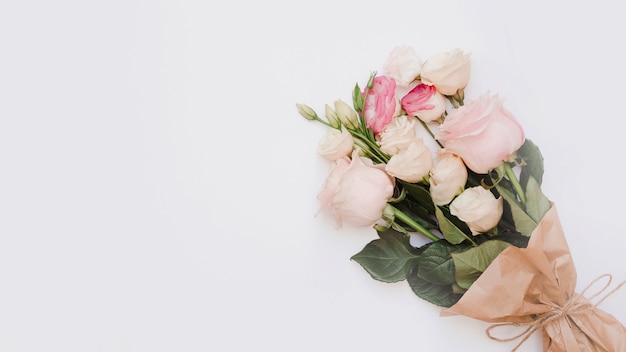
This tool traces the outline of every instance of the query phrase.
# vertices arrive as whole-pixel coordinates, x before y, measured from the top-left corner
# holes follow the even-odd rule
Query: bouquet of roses
[[[589,299],[585,294],[595,282],[580,293],[576,293],[576,272],[554,205],[541,190],[544,167],[540,150],[525,134],[518,120],[504,106],[503,98],[487,93],[467,102],[463,93],[469,82],[471,62],[468,54],[458,49],[442,53],[422,62],[410,46],[394,48],[385,62],[383,74],[372,73],[362,89],[357,82],[352,93],[352,107],[340,99],[325,107],[325,120],[306,104],[296,104],[299,113],[308,120],[317,121],[329,127],[317,151],[332,164],[319,196],[320,211],[332,213],[339,228],[344,224],[374,228],[379,236],[351,258],[362,266],[373,279],[385,282],[406,281],[417,296],[443,308],[441,315],[463,315],[493,323],[487,333],[493,339],[504,341],[518,339],[518,347],[535,331],[542,331],[545,351],[626,351],[626,328],[612,316],[596,307],[610,292],[593,302],[610,284],[610,274],[597,279],[608,278],[606,285]],[[510,338],[496,337],[492,330],[503,324],[523,326],[521,334]],[[424,245],[413,245],[415,237],[422,237]]]

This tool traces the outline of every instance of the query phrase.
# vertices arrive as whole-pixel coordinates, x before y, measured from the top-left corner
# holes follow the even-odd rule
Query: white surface
[[[467,1],[299,2],[119,1],[5,1],[0,10],[0,351],[384,351],[504,351],[513,345],[489,341],[484,332],[487,324],[460,317],[439,318],[439,309],[415,297],[406,283],[388,285],[374,281],[350,257],[376,236],[373,231],[335,230],[330,218],[315,215],[317,194],[328,166],[314,151],[325,129],[298,116],[294,103],[306,103],[319,111],[339,97],[349,102],[354,83],[363,84],[371,70],[381,70],[383,60],[394,45],[413,45],[422,58],[457,47],[472,53],[473,74],[466,95],[470,99],[488,90],[506,97],[506,106],[520,119],[528,137],[541,147],[546,163],[544,190],[557,205],[579,273],[579,290],[601,273],[613,273],[617,282],[626,279],[623,165],[623,89],[626,55],[621,44],[625,26],[616,2]],[[626,323],[623,289],[601,306]],[[540,339],[536,333],[519,351],[539,351]]]

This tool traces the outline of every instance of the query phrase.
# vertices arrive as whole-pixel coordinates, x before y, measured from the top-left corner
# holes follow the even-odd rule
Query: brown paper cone
[[[509,341],[518,338],[518,348],[533,331],[542,330],[544,351],[591,352],[599,351],[610,352],[626,351],[626,328],[611,315],[599,309],[581,294],[575,293],[577,274],[554,204],[532,233],[527,248],[509,247],[498,256],[455,305],[441,312],[441,316],[463,315],[487,322],[513,324],[526,326],[526,332],[509,339],[495,338],[489,329],[490,338],[502,341]]]

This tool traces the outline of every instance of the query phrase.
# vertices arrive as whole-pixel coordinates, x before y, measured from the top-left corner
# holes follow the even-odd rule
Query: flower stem
[[[518,179],[513,170],[511,166],[508,162],[504,162],[504,166],[506,174],[516,191],[519,197],[522,204],[525,205],[526,203],[526,199],[525,194],[520,184]]]
[[[403,222],[415,230],[419,232],[430,239],[434,241],[440,240],[440,238],[408,216],[404,213],[398,209],[388,204],[387,206],[392,208],[395,217]]]
[[[442,148],[443,148],[443,146],[439,140],[437,140],[434,134],[430,128],[425,122],[418,118],[418,119],[422,125],[426,130],[435,142]]]
[[[389,161],[389,156],[382,152],[377,144],[368,139],[368,137],[355,130],[350,130],[348,131],[352,133],[352,135],[358,138],[366,144],[371,150],[371,152],[376,154],[377,158],[381,160],[381,163],[385,163]]]

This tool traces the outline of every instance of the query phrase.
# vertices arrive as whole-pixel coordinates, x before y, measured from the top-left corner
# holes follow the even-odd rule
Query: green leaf
[[[448,216],[452,216],[447,210],[445,215],[440,206],[434,208],[436,212],[436,217],[439,223],[439,227],[445,239],[449,242],[453,244],[457,244],[461,243],[467,239],[467,235],[456,225],[450,220]]]
[[[530,235],[537,225],[537,222],[530,217],[519,203],[514,195],[508,190],[498,184],[496,188],[499,193],[504,199],[506,204],[509,206],[516,230],[522,234],[526,236],[530,236]]]
[[[526,165],[522,168],[520,175],[520,183],[525,186],[530,176],[534,177],[538,184],[541,185],[544,171],[544,160],[540,150],[531,140],[527,139],[517,152],[525,162]]]
[[[434,284],[443,285],[449,285],[455,282],[455,278],[454,263],[450,254],[452,247],[444,241],[437,241],[428,246],[420,255],[417,263],[418,269],[417,275],[422,278]]]
[[[410,271],[407,277],[407,281],[415,294],[422,299],[441,307],[449,307],[455,304],[460,299],[461,295],[453,293],[452,285],[438,285],[421,278],[418,274],[418,267],[416,267]]]
[[[401,181],[402,186],[406,190],[407,194],[427,210],[430,215],[435,212],[434,205],[431,195],[426,187],[418,184]]]
[[[473,247],[463,252],[455,253],[451,254],[454,262],[456,281],[460,287],[468,289],[471,285],[486,269],[492,262],[502,251],[510,246],[510,244],[506,242],[497,240],[491,240],[483,243],[477,247]]]
[[[356,111],[358,112],[363,110],[364,106],[364,98],[363,98],[361,90],[357,82],[353,91],[353,105]]]
[[[437,226],[437,222],[432,219],[430,214],[427,209],[422,206],[416,202],[406,197],[402,202],[394,204],[397,209],[401,211],[410,218],[418,223],[422,226],[426,228],[433,228]],[[408,225],[405,228],[409,231],[416,231]]]
[[[535,177],[530,176],[527,183],[526,190],[527,201],[526,204],[526,212],[535,222],[539,223],[539,222],[551,207],[549,199],[545,196],[540,187],[538,183],[534,178]]]
[[[373,240],[365,246],[365,248],[350,258],[360,264],[371,276],[375,280],[386,282],[396,282],[404,280],[411,269],[415,264],[418,257],[418,249],[410,245],[409,238],[410,237],[390,229],[384,232],[379,233],[380,239]]]

